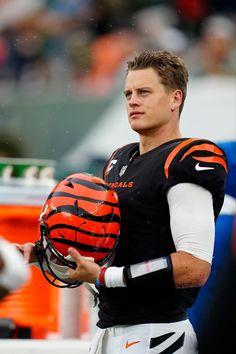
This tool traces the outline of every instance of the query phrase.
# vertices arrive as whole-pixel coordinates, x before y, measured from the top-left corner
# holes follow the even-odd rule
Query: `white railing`
[[[0,342],[0,353],[3,354],[63,354],[67,353],[74,354],[88,354],[89,346],[88,341],[74,340],[64,340],[60,339],[54,340],[41,340],[9,339],[11,340],[6,339],[2,339]]]

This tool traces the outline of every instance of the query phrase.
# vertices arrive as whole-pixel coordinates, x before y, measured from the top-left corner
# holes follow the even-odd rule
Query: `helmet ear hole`
[[[43,211],[40,218],[40,234],[44,241],[42,246],[46,249],[66,265],[69,267],[73,266],[67,257],[69,247],[74,247],[82,256],[94,258],[94,261],[100,265],[105,264],[114,252],[119,239],[120,227],[120,212],[118,198],[116,192],[112,190],[104,180],[98,177],[85,173],[76,173],[66,177],[55,186],[49,195],[42,209]]]
[[[70,188],[74,188],[74,186],[71,182],[67,182],[69,183],[66,183],[66,186]]]

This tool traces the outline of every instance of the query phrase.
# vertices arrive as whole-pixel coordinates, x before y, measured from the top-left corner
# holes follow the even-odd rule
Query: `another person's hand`
[[[85,257],[81,256],[74,248],[69,248],[68,251],[69,254],[73,259],[77,265],[77,268],[74,270],[70,269],[69,274],[70,279],[82,281],[82,282],[95,283],[95,282],[99,275],[100,271],[100,267],[99,265],[95,263],[93,258]]]
[[[37,258],[35,252],[34,243],[28,242],[24,244],[18,244],[14,243],[14,244],[17,248],[23,255],[27,263],[32,263],[37,262]]]
[[[17,247],[14,247],[14,245],[4,239],[0,237],[0,300],[12,291],[17,289],[25,283],[30,279],[30,272],[29,268],[24,259],[22,255],[19,251]]]

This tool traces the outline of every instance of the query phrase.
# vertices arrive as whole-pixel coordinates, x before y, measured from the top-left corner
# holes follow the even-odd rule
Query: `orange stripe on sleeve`
[[[197,138],[192,138],[184,141],[175,147],[168,156],[165,163],[164,169],[166,178],[168,178],[169,174],[169,167],[174,158],[181,149],[192,142],[196,140],[200,140]]]
[[[183,159],[194,151],[199,151],[203,150],[211,152],[219,155],[223,155],[222,151],[217,147],[215,145],[209,144],[201,144],[192,147],[184,154],[180,161],[184,160]]]
[[[223,158],[216,156],[201,157],[195,156],[193,156],[191,157],[198,161],[205,162],[213,163],[217,163],[223,166],[226,172],[228,172],[228,170],[225,160]]]

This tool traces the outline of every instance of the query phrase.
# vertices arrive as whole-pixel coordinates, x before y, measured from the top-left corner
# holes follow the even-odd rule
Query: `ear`
[[[178,108],[179,108],[182,102],[183,98],[183,94],[181,90],[179,89],[176,90],[172,92],[171,109],[172,112]]]

